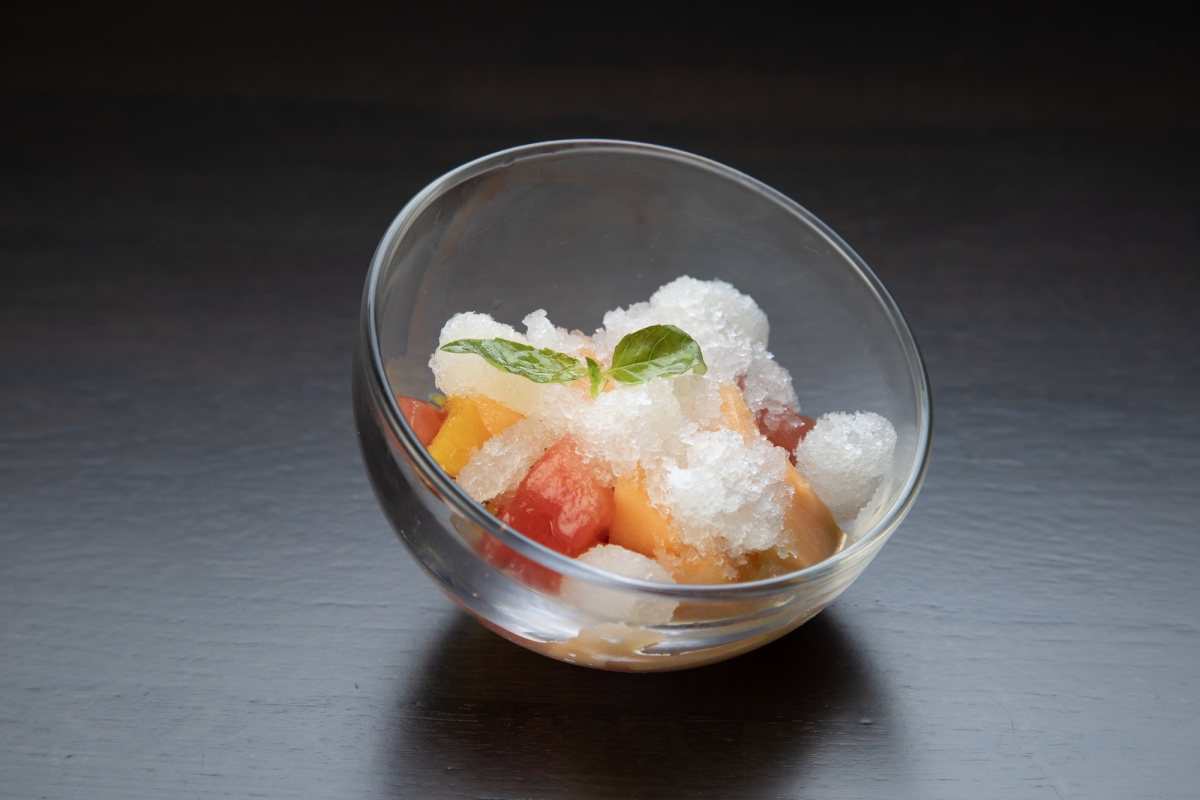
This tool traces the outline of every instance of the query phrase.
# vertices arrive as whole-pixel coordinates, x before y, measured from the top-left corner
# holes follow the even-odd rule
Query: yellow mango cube
[[[474,398],[452,398],[448,399],[444,407],[447,413],[445,421],[428,448],[429,453],[443,470],[452,477],[456,477],[474,454],[492,435],[479,411],[479,405]]]
[[[484,425],[492,436],[497,435],[525,417],[521,414],[513,410],[504,404],[481,395],[472,398],[476,406]]]
[[[443,407],[447,414],[446,420],[427,449],[435,460],[450,476],[455,478],[479,448],[490,439],[524,417],[503,404],[483,396],[448,398]]]

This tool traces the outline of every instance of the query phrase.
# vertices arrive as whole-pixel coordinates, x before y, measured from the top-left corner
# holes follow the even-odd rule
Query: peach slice
[[[609,543],[621,546],[657,560],[681,583],[699,584],[728,583],[735,577],[730,568],[722,565],[684,542],[673,532],[669,518],[663,516],[652,504],[640,480],[623,478],[617,481],[614,490],[615,515],[609,529]]]

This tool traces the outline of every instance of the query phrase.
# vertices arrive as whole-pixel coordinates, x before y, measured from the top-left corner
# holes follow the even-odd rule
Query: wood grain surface
[[[36,90],[3,94],[0,157],[0,796],[15,798],[399,797],[1184,798],[1200,793],[1200,545],[1196,520],[1200,513],[1200,169],[1194,130],[992,125],[749,132],[633,120],[490,121],[395,106],[322,100]],[[932,468],[915,510],[863,577],[818,618],[779,642],[731,662],[675,675],[612,675],[560,664],[519,649],[470,621],[424,579],[385,524],[362,471],[350,415],[349,362],[365,266],[382,232],[410,195],[449,168],[507,145],[571,135],[607,135],[683,147],[737,167],[789,194],[834,227],[877,271],[907,314],[929,364],[936,414]]]

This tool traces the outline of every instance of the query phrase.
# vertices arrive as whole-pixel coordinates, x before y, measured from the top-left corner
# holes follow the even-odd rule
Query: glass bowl
[[[353,371],[354,408],[360,446],[370,481],[388,520],[416,562],[448,597],[487,627],[524,647],[563,661],[612,670],[645,671],[681,669],[722,660],[768,643],[814,616],[857,578],[901,522],[915,499],[926,469],[931,433],[930,395],[921,355],[903,316],[877,277],[839,237],[806,210],[771,188],[726,166],[679,150],[622,141],[572,140],[527,145],[494,154],[459,167],[428,185],[405,206],[382,238],[367,276]],[[591,331],[600,326],[605,311],[647,299],[660,286],[684,274],[700,279],[723,279],[755,299],[771,320],[769,348],[792,375],[803,413],[870,410],[889,418],[898,433],[894,461],[874,499],[847,530],[846,545],[836,555],[810,568],[768,580],[726,585],[661,584],[603,572],[530,541],[474,503],[434,462],[397,409],[396,395],[424,398],[437,391],[428,364],[444,322],[456,312],[478,311],[518,327],[524,315],[541,307],[557,325]]]

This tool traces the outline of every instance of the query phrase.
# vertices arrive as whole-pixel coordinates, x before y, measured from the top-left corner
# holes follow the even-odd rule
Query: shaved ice
[[[568,365],[591,358],[603,369],[611,365],[622,338],[653,326],[673,326],[700,346],[703,363],[680,374],[648,372],[632,386],[601,377],[599,384],[571,373],[543,384],[473,353],[436,350],[429,361],[438,389],[448,397],[486,397],[524,417],[498,432],[480,424],[471,429],[474,439],[448,443],[470,457],[456,482],[476,501],[547,546],[568,553],[555,537],[570,531],[597,529],[595,541],[577,559],[598,569],[647,581],[703,583],[761,579],[803,568],[835,553],[844,543],[843,531],[871,501],[891,467],[897,433],[886,419],[872,412],[828,413],[815,422],[802,416],[790,373],[769,353],[769,320],[754,300],[728,283],[681,277],[663,286],[646,301],[610,311],[592,336],[555,325],[540,308],[524,318],[524,334],[481,313],[454,314],[442,329],[438,347],[463,339],[502,339],[554,354]],[[669,621],[676,604],[602,589],[577,579],[566,579],[560,589],[577,607],[590,609],[599,617],[653,624]],[[786,417],[795,432],[785,442],[773,427]],[[536,486],[524,480],[536,472]]]
[[[896,441],[895,430],[888,420],[874,413],[860,412],[855,414],[830,413],[821,417],[813,428],[798,445],[796,451],[797,467],[824,502],[839,525],[847,526],[871,500],[891,464]]]
[[[646,598],[598,587],[580,580],[568,579],[563,582],[561,597],[573,607],[589,611],[602,618],[651,625],[669,622],[678,603],[668,600]],[[652,559],[619,546],[600,544],[580,555],[576,560],[602,570],[642,580],[663,583],[675,583],[667,571]]]

